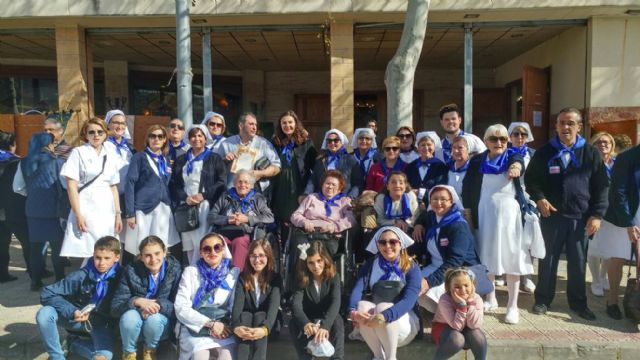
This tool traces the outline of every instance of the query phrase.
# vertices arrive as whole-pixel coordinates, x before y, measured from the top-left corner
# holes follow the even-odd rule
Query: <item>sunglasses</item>
[[[338,143],[342,141],[338,138],[327,138],[326,140],[327,144],[334,143]]]
[[[513,132],[511,135],[515,137],[528,137],[528,134],[526,133],[517,132]]]
[[[400,241],[397,239],[383,240],[385,239],[380,239],[377,241],[379,246],[383,247],[387,245],[394,247],[400,244]]]
[[[87,133],[88,135],[93,136],[97,135],[101,136],[105,134],[105,131],[101,130],[91,130],[87,131]]]
[[[165,135],[163,134],[155,134],[153,133],[148,135],[148,139],[154,139],[163,140],[165,139]]]
[[[384,151],[392,151],[394,152],[399,151],[399,147],[386,147],[385,146]]]
[[[224,124],[220,123],[213,122],[209,122],[207,125],[210,127],[217,127],[221,128],[224,127]]]
[[[110,125],[119,126],[124,126],[127,124],[124,122],[116,121],[112,121],[111,120]]]
[[[172,129],[176,129],[176,128],[180,130],[184,130],[185,128],[184,126],[176,123],[172,123],[168,126]]]
[[[223,251],[224,247],[224,245],[219,243],[217,244],[216,244],[212,247],[208,245],[207,246],[203,246],[201,250],[204,254],[211,254],[212,252],[219,253]]]
[[[411,138],[413,137],[413,135],[409,133],[404,133],[406,134],[398,134],[397,136],[402,139]]]
[[[488,141],[495,143],[499,141],[503,142],[501,143],[505,143],[509,140],[508,139],[507,137],[503,137],[492,136],[488,137]]]

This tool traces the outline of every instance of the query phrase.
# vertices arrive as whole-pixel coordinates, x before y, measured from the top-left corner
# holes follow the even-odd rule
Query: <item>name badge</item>
[[[440,241],[440,246],[447,246],[449,245],[449,241],[448,238],[441,238]]]
[[[549,169],[549,174],[559,174],[561,171],[560,166],[550,166]]]

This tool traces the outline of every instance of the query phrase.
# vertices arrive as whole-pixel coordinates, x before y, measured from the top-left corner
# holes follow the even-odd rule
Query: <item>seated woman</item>
[[[226,191],[213,206],[207,217],[208,224],[213,226],[214,230],[226,237],[233,256],[233,265],[243,271],[251,237],[260,238],[262,234],[254,234],[258,225],[274,223],[274,216],[267,204],[266,198],[261,194],[256,192],[254,188],[256,180],[251,171],[245,170],[239,170],[234,177],[234,187]]]
[[[179,359],[209,360],[211,350],[215,349],[218,360],[233,360],[235,350],[235,339],[232,335],[230,320],[236,283],[239,275],[239,269],[231,266],[231,255],[222,236],[214,233],[209,233],[203,237],[200,243],[199,250],[201,257],[194,266],[189,266],[184,269],[180,283],[174,303],[175,314],[179,323],[175,329],[181,350]]]
[[[376,255],[369,259],[360,267],[357,280],[351,294],[349,304],[350,316],[355,326],[359,327],[360,333],[374,355],[374,359],[396,360],[397,348],[406,345],[412,341],[419,331],[420,321],[413,308],[417,300],[420,289],[421,276],[419,267],[409,256],[406,249],[414,243],[412,239],[397,227],[385,226],[376,231],[366,250]]]
[[[294,340],[294,343],[299,359],[311,360],[312,356],[306,351],[307,345],[311,340],[317,343],[327,340],[334,346],[335,351],[330,359],[344,359],[344,322],[339,313],[341,302],[341,295],[340,278],[337,273],[335,265],[325,246],[319,241],[313,241],[300,256],[297,261],[296,273],[297,277],[297,287],[292,299],[292,306],[293,316],[289,324],[290,333]]]
[[[366,179],[365,190],[371,190],[377,192],[379,192],[383,190],[387,182],[388,175],[392,172],[397,171],[404,171],[406,167],[406,163],[399,158],[400,150],[400,145],[401,141],[398,137],[392,136],[393,137],[388,137],[383,141],[384,159],[373,165],[370,169]]]
[[[377,226],[394,226],[399,228],[405,232],[409,232],[412,229],[419,212],[419,205],[415,193],[412,192],[404,173],[398,171],[394,171],[389,174],[385,191],[377,195],[374,206],[377,216]]]
[[[463,266],[472,266],[480,264],[475,248],[475,242],[469,226],[461,212],[463,208],[458,196],[452,187],[445,185],[437,185],[430,190],[428,198],[430,204],[427,212],[423,212],[416,221],[412,237],[419,243],[426,240],[426,266],[422,268],[422,286],[419,304],[434,314],[440,297],[444,292],[444,274],[448,269]],[[486,274],[477,274],[482,277]]]
[[[136,360],[137,342],[142,332],[144,339],[143,359],[155,359],[155,354],[160,339],[169,335],[174,315],[174,302],[183,269],[177,259],[167,255],[167,248],[163,240],[156,236],[152,235],[141,240],[139,247],[139,259],[131,263],[126,267],[120,280],[111,304],[111,315],[119,319],[119,325],[122,343],[123,360]]]
[[[234,333],[238,339],[238,345],[236,359],[266,360],[268,335],[273,329],[279,309],[281,297],[282,281],[281,277],[275,272],[273,252],[269,241],[262,239],[252,241],[249,247],[249,254],[235,291],[234,302],[232,313],[232,324]]]
[[[447,183],[447,178],[448,168],[439,158],[435,153],[442,153],[442,149],[440,139],[436,133],[432,131],[418,133],[416,137],[418,146],[418,152],[421,156],[408,165],[405,172],[407,176],[409,183],[417,194],[418,201],[422,201],[424,197],[434,185],[443,184]]]
[[[292,236],[292,248],[295,249],[294,256],[298,257],[299,253],[296,246],[309,240],[305,233],[318,232],[328,234],[338,234],[354,226],[356,221],[352,211],[350,199],[342,192],[344,190],[346,182],[340,171],[334,170],[329,170],[323,175],[321,192],[312,194],[306,197],[295,212],[291,215],[291,221],[292,225],[301,229],[295,229],[294,236]],[[332,239],[327,238],[325,245],[331,255],[335,255],[339,245],[336,237]]]

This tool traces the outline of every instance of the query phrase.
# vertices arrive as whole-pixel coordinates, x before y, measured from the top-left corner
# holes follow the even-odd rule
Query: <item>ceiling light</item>
[[[468,19],[472,19],[479,18],[480,14],[477,14],[473,13],[471,14],[466,14],[465,13],[464,18]]]
[[[202,24],[207,23],[207,20],[205,19],[192,19],[192,22],[196,24]]]
[[[640,9],[630,9],[625,12],[628,15],[636,15],[634,16],[640,15]]]

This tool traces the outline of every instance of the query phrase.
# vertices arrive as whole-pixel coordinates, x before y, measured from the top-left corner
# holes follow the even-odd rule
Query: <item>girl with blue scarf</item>
[[[142,333],[144,339],[143,359],[146,355],[153,358],[160,339],[168,337],[172,327],[172,320],[174,316],[174,302],[182,272],[182,268],[178,260],[167,254],[167,247],[161,238],[151,235],[141,241],[139,247],[139,259],[127,266],[124,271],[111,303],[111,315],[120,319],[119,324],[122,342],[123,360],[136,360],[137,341]]]
[[[202,238],[199,245],[199,252],[200,258],[194,266],[189,266],[184,269],[174,304],[175,311],[179,324],[176,328],[177,336],[180,343],[180,360],[195,359],[209,359],[212,351],[216,351],[218,360],[233,360],[236,345],[230,326],[230,319],[234,302],[234,294],[239,275],[239,269],[231,265],[231,254],[222,236],[215,233],[209,233]]]
[[[394,171],[389,174],[385,190],[376,196],[374,207],[377,215],[377,226],[394,226],[399,228],[406,232],[412,228],[419,211],[419,204],[415,193],[411,191],[406,175],[399,171]]]

